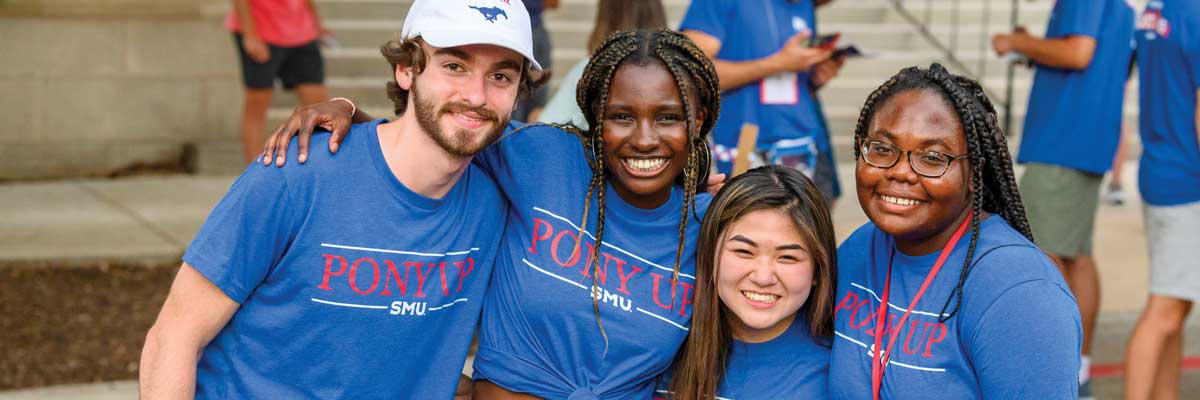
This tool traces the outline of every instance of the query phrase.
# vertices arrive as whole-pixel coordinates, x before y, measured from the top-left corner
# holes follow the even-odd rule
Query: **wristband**
[[[351,106],[352,109],[350,115],[350,119],[353,120],[353,115],[357,112],[357,108],[353,101],[347,98],[341,97],[334,97],[336,98],[332,98],[328,101],[339,101],[337,100],[343,101],[347,103]]]

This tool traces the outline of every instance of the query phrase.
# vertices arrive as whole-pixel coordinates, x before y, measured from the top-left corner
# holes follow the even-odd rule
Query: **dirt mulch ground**
[[[179,264],[155,267],[100,264],[80,266],[0,266],[0,389],[27,388],[61,384],[136,379],[140,354],[145,334],[156,317]]]

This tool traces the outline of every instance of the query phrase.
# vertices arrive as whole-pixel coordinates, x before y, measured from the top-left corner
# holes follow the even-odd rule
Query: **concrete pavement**
[[[0,267],[35,268],[39,266],[106,261],[151,265],[176,262],[209,212],[235,179],[231,176],[145,176],[119,179],[0,184]],[[1141,218],[1141,205],[1134,192],[1130,202],[1120,207],[1102,206],[1098,220],[1096,249],[1101,271],[1103,289],[1102,312],[1093,356],[1095,364],[1113,366],[1121,362],[1128,335],[1145,298],[1147,275],[1145,241]],[[0,392],[1,400],[86,398],[109,399],[136,397],[136,384],[128,382],[87,385],[72,385],[32,390]],[[853,193],[853,164],[843,162],[839,169],[845,194],[834,208],[834,220],[840,241],[866,220]],[[1187,327],[1186,355],[1200,355],[1200,328],[1193,322]],[[1097,390],[1111,398],[1120,394],[1120,377],[1097,380]],[[1185,378],[1185,392],[1200,394],[1200,373],[1191,372]],[[1125,170],[1127,188],[1136,188],[1136,165],[1130,163]]]
[[[0,185],[0,266],[36,266],[51,262],[76,263],[91,261],[121,261],[138,264],[178,259],[208,213],[232,183],[234,177],[224,176],[180,176],[140,177],[109,180],[78,180],[30,183],[12,183]]]

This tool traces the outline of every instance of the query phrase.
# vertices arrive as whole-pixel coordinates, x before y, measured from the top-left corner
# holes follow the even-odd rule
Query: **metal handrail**
[[[987,57],[990,41],[989,28],[991,12],[991,1],[983,1],[982,18],[982,29],[978,39],[979,60],[975,69],[968,67],[960,55],[959,42],[960,12],[960,0],[951,0],[950,19],[949,23],[950,31],[948,43],[938,38],[931,29],[933,16],[932,1],[946,2],[946,0],[924,0],[923,16],[919,17],[908,5],[909,1],[901,0],[889,0],[899,15],[912,25],[917,32],[932,46],[942,53],[947,63],[979,82],[988,96],[1004,110],[1003,130],[1007,134],[1011,133],[1013,87],[1016,65],[1010,63],[1007,67],[1006,80],[1003,97],[993,92],[985,83],[987,72]],[[1018,25],[1018,17],[1019,5],[1018,0],[1010,0],[1010,28],[1015,29]]]

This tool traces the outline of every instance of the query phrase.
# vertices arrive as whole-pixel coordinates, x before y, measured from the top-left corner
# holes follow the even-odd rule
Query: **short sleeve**
[[[253,164],[239,177],[207,218],[182,258],[237,303],[242,303],[267,276],[273,267],[283,256],[299,228],[297,216],[304,205],[290,201],[283,169]]]
[[[1057,30],[1063,37],[1075,35],[1086,36],[1094,39],[1099,37],[1100,32],[1106,7],[1097,5],[1095,0],[1058,0],[1059,8],[1055,17],[1059,26]],[[1119,2],[1122,0],[1102,0],[1106,2]],[[1120,4],[1119,7],[1125,7],[1124,3]]]
[[[734,1],[730,0],[693,0],[687,10],[680,26],[680,30],[693,30],[705,33],[724,43],[726,37],[726,27],[732,22]]]
[[[1081,321],[1077,306],[1072,296],[1060,285],[1045,279],[1037,279],[1015,284],[999,294],[985,309],[974,313],[964,309],[964,328],[971,362],[980,385],[983,398],[996,399],[1054,398],[1074,398],[1078,388],[1079,351],[1082,339]]]

